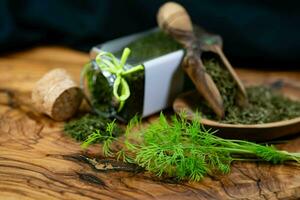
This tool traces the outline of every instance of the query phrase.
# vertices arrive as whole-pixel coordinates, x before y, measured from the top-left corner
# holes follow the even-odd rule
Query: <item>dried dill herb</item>
[[[75,119],[65,124],[64,128],[64,132],[66,133],[78,141],[84,141],[88,140],[89,137],[94,134],[100,134],[103,136],[107,136],[111,135],[115,137],[116,137],[121,134],[121,129],[115,125],[113,131],[109,130],[108,132],[107,128],[111,123],[115,123],[113,121],[106,118],[94,115],[88,114],[78,119]],[[97,137],[99,138],[94,139],[92,143],[96,143],[102,141],[101,137]]]
[[[300,102],[293,101],[285,97],[269,88],[260,86],[250,87],[246,89],[249,99],[250,104],[246,108],[242,109],[237,106],[233,106],[228,112],[226,119],[226,123],[236,123],[236,122],[244,124],[256,124],[272,122],[283,120],[291,119],[300,116]]]
[[[224,102],[225,114],[225,118],[220,121],[224,123],[237,124],[258,124],[290,119],[300,116],[300,102],[294,101],[287,98],[268,87],[264,86],[258,86],[250,87],[246,88],[249,103],[246,107],[242,107],[238,106],[235,100],[237,93],[237,86],[231,77],[228,71],[222,67],[220,65],[217,59],[213,58],[208,59],[204,59],[204,64],[208,73],[209,73],[216,84],[220,92]],[[217,120],[217,117],[204,101],[199,106],[199,110],[205,118]]]
[[[235,100],[237,93],[238,92],[236,83],[233,80],[228,70],[225,69],[220,66],[218,61],[215,57],[210,59],[204,59],[203,63],[205,67],[207,72],[210,74],[216,85],[219,90],[223,100],[225,111],[225,112],[231,109],[229,108],[236,104]]]
[[[127,45],[126,46],[132,50],[132,53],[127,61],[131,64],[139,64],[143,62],[160,56],[177,50],[182,48],[175,40],[163,32],[161,31],[157,31],[150,33],[134,41]],[[120,57],[122,53],[123,52],[119,51],[114,53],[115,55]]]

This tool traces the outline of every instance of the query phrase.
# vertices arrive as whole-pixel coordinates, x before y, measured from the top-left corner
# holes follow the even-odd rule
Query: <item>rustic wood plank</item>
[[[300,199],[300,168],[292,164],[275,166],[264,163],[234,163],[230,175],[217,175],[206,177],[201,183],[191,183],[185,182],[177,183],[172,180],[159,180],[144,172],[137,170],[131,166],[114,163],[121,168],[116,171],[103,171],[93,165],[92,157],[98,157],[98,161],[105,164],[106,160],[100,157],[100,145],[96,145],[85,152],[80,149],[79,144],[62,132],[63,123],[57,123],[46,117],[37,114],[23,107],[19,107],[15,104],[7,105],[7,95],[2,92],[0,96],[0,199],[131,199],[231,199]],[[0,58],[0,89],[7,89],[19,93],[25,104],[33,84],[47,71],[56,67],[64,67],[78,80],[79,73],[82,65],[88,61],[88,55],[78,52],[59,47],[40,47],[28,51],[6,56]],[[291,81],[300,79],[300,72],[268,72],[243,69],[238,71],[244,81],[251,81],[253,76],[264,82],[264,77],[282,75]],[[300,137],[295,137],[279,147],[291,151],[300,151]],[[152,121],[153,117],[145,120]]]

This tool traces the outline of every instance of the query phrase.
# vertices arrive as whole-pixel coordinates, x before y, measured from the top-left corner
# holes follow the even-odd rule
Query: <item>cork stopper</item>
[[[32,92],[32,100],[35,108],[40,112],[46,114],[56,121],[63,121],[68,119],[73,116],[76,112],[82,101],[83,97],[81,90],[73,80],[69,74],[63,69],[54,69],[49,72],[42,77],[36,84]]]
[[[184,7],[183,8],[180,4],[173,2],[168,2],[161,6],[160,8],[157,15],[157,20],[160,28],[167,31],[170,29],[175,29],[189,32],[193,31],[192,23],[190,17]]]

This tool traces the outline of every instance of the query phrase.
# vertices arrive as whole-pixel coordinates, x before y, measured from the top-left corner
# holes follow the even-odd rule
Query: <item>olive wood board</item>
[[[0,200],[68,200],[93,200],[98,199],[105,200],[120,199],[124,200],[143,199],[177,200],[212,199],[222,200],[241,199],[300,199],[300,168],[292,164],[282,165],[272,165],[265,163],[234,162],[230,173],[226,175],[215,174],[204,178],[202,182],[175,182],[174,180],[158,179],[148,173],[137,171],[131,166],[124,165],[101,157],[101,145],[96,145],[85,151],[80,148],[80,144],[62,132],[63,123],[56,122],[45,116],[37,116],[29,110],[22,110],[12,103],[8,105],[5,101],[8,95],[0,92]],[[78,80],[81,68],[89,58],[87,54],[60,47],[39,47],[25,51],[0,57],[0,87],[2,91],[15,91],[29,93],[38,79],[52,68],[63,67]],[[243,69],[236,69],[244,81],[251,81],[255,77],[256,82],[262,81],[270,75],[284,77],[291,81],[300,79],[300,73],[284,71],[271,72]],[[287,142],[276,146],[281,149],[293,152],[300,152],[300,137],[292,137]],[[157,115],[143,120],[144,125],[157,119]],[[108,166],[117,166],[112,169]],[[97,158],[97,162],[92,158]]]

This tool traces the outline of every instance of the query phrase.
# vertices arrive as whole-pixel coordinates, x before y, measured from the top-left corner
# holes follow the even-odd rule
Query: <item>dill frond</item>
[[[82,148],[86,148],[92,144],[96,143],[97,142],[103,142],[102,149],[105,156],[112,156],[111,146],[114,140],[116,140],[116,138],[113,134],[116,128],[115,120],[106,124],[106,130],[102,132],[100,130],[96,130],[91,134],[88,137],[82,144],[81,146]]]
[[[175,177],[179,180],[184,180],[199,181],[208,174],[217,173],[225,174],[230,172],[230,166],[232,162],[236,160],[241,161],[250,161],[246,158],[254,158],[275,164],[279,164],[288,161],[300,161],[300,155],[278,150],[273,146],[265,146],[246,141],[224,139],[214,135],[213,131],[205,129],[198,120],[188,121],[184,115],[174,116],[171,117],[171,122],[169,123],[165,116],[161,113],[159,119],[145,128],[140,129],[138,132],[143,135],[144,140],[139,145],[133,144],[134,148],[129,148],[122,153],[126,153],[130,152],[131,161],[160,177],[164,176]],[[127,140],[127,145],[131,143]]]
[[[115,121],[111,121],[106,124],[105,128],[95,129],[89,135],[83,143],[81,147],[86,148],[93,143],[102,142],[102,150],[105,156],[113,156],[118,160],[122,160],[123,162],[135,164],[154,174],[159,177],[172,177],[181,180],[200,181],[208,174],[225,174],[230,172],[231,163],[235,161],[265,161],[274,164],[280,164],[289,161],[294,161],[300,163],[300,153],[291,153],[284,151],[277,150],[274,146],[262,145],[247,141],[220,138],[214,134],[216,131],[205,129],[198,118],[191,121],[188,121],[184,113],[178,116],[173,114],[168,121],[165,115],[161,113],[158,120],[144,127],[140,125],[141,121],[136,117],[131,120],[128,125],[124,137],[118,137],[114,134],[117,128]],[[114,142],[118,142],[118,144],[124,144],[122,149],[113,151],[111,147]]]

